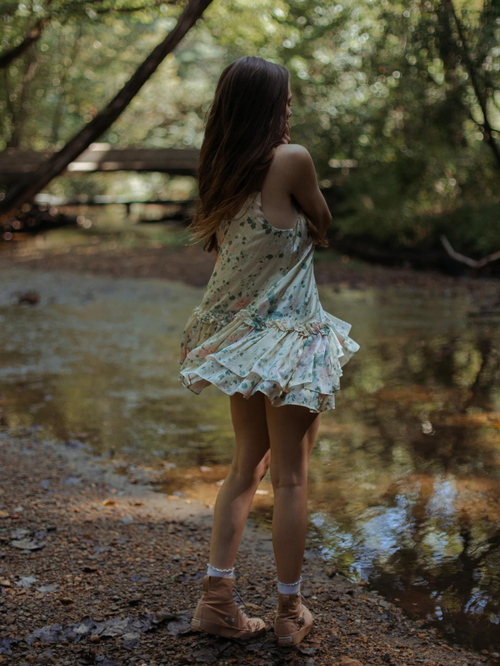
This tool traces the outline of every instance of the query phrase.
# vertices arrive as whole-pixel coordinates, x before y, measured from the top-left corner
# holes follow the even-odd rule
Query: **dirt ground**
[[[35,664],[123,666],[129,665],[236,664],[327,666],[393,665],[455,666],[497,663],[491,656],[472,652],[444,641],[435,630],[406,618],[402,611],[361,585],[355,585],[333,571],[310,549],[305,550],[303,594],[316,621],[311,633],[299,646],[284,649],[275,646],[272,627],[277,598],[271,535],[262,528],[247,522],[236,563],[236,587],[252,614],[264,617],[269,631],[263,638],[244,644],[191,631],[189,622],[201,591],[201,578],[206,571],[213,509],[198,501],[162,495],[113,473],[78,442],[57,442],[45,439],[39,428],[10,430],[0,429],[0,663],[20,665]]]
[[[0,269],[15,266],[39,270],[67,270],[100,275],[111,275],[117,277],[148,277],[181,281],[192,286],[206,286],[212,272],[216,257],[214,252],[205,252],[200,245],[189,247],[121,247],[115,242],[97,241],[91,245],[72,246],[38,249],[32,246],[19,243],[9,248],[4,247],[0,253]],[[417,271],[410,268],[394,268],[367,264],[344,257],[344,261],[326,259],[333,255],[330,250],[317,249],[315,257],[315,272],[317,283],[353,288],[361,288],[395,286],[409,286],[422,289],[446,290],[456,288],[465,288],[472,291],[480,290],[498,294],[498,279],[467,276],[455,276],[442,274],[435,271]]]

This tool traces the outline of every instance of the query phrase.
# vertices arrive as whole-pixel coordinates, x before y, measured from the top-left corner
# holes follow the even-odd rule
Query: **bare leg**
[[[269,437],[267,427],[264,394],[258,392],[247,399],[238,393],[230,397],[230,404],[232,421],[235,432],[235,454],[228,474],[218,493],[214,509],[214,516],[209,561],[212,566],[227,569],[233,566],[253,497],[260,482],[269,467],[270,460]]]
[[[320,422],[320,414],[310,412],[308,408],[294,405],[286,405],[274,408],[266,397],[266,411],[271,453],[271,477],[274,493],[274,506],[272,531],[274,552],[279,580],[284,583],[295,583],[300,577],[305,547],[307,528],[307,481],[310,455],[315,442]]]

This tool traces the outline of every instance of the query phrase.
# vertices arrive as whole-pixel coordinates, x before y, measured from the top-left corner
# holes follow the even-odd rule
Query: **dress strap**
[[[263,215],[261,194],[261,190],[258,190],[252,195],[250,207],[254,207],[255,204]]]

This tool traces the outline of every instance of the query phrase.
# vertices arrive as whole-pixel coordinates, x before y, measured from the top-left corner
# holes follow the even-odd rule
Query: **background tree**
[[[500,123],[500,32],[498,0],[413,0],[406,2],[347,0],[294,0],[278,2],[223,0],[210,6],[202,22],[162,64],[155,75],[100,139],[116,146],[201,147],[204,119],[218,76],[226,64],[243,54],[254,53],[287,65],[291,73],[294,94],[292,140],[307,146],[313,154],[321,184],[334,210],[333,246],[368,248],[403,256],[407,252],[443,254],[439,235],[445,234],[457,250],[478,258],[500,248],[497,151]],[[1,148],[10,145],[39,150],[59,149],[85,124],[89,124],[172,23],[176,7],[166,3],[139,8],[146,0],[127,1],[63,3],[68,13],[63,24],[55,16],[35,44],[3,71],[8,83],[0,94]],[[52,181],[50,192],[129,191],[132,176],[73,176]],[[36,16],[21,16],[16,2],[3,48],[14,47],[36,22]],[[153,174],[141,177],[146,192],[164,188],[167,179]],[[338,160],[349,160],[359,168],[338,170]]]

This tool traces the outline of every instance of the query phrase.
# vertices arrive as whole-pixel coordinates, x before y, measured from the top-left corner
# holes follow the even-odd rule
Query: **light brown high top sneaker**
[[[224,637],[246,640],[261,636],[266,630],[265,622],[259,617],[248,617],[244,611],[239,607],[233,595],[234,578],[229,578],[205,575],[202,580],[202,595],[198,603],[190,624],[193,630],[197,630]]]
[[[288,646],[295,645],[301,642],[306,635],[311,631],[313,624],[313,617],[310,611],[302,602],[302,598],[300,592],[293,594],[282,594],[278,592],[278,605],[274,622],[274,632],[279,646]]]

